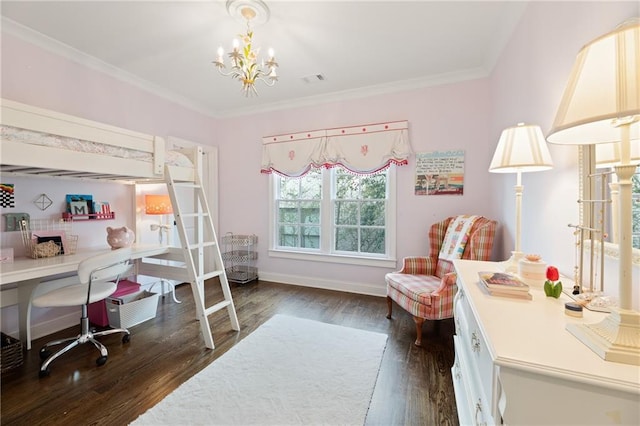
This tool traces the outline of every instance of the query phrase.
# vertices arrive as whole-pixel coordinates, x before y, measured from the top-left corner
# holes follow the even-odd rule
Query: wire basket
[[[16,339],[1,332],[1,344],[0,367],[0,371],[3,373],[19,366],[23,364],[23,356],[22,343]]]
[[[26,255],[35,259],[53,257],[59,255],[75,254],[77,249],[78,235],[71,234],[71,222],[51,220],[45,220],[33,219],[28,222],[24,220],[20,222],[20,227],[22,235],[22,240],[26,251]]]

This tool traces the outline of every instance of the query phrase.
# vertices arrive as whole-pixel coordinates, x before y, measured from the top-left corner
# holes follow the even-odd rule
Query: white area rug
[[[364,423],[388,337],[382,334],[281,315],[277,314],[215,361],[175,390],[159,403],[134,421],[135,425],[359,425]]]

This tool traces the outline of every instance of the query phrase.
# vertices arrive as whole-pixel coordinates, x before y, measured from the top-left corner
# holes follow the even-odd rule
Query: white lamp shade
[[[501,134],[497,147],[490,165],[489,171],[497,173],[509,173],[541,171],[547,170],[553,168],[553,163],[545,139],[539,126],[520,123],[518,125],[504,129]]]
[[[595,150],[596,154],[595,159],[596,167],[599,168],[612,167],[621,164],[621,148],[620,143],[604,143],[595,145]],[[630,158],[630,164],[634,164],[636,165],[640,164],[640,140],[631,141]]]
[[[638,141],[640,129],[638,121],[640,114],[640,22],[635,19],[622,24],[615,30],[598,38],[582,48],[577,57],[550,132],[547,137],[549,143],[582,145],[599,143],[616,142],[620,140],[620,130],[617,126],[623,123],[636,120],[630,129],[630,141]]]

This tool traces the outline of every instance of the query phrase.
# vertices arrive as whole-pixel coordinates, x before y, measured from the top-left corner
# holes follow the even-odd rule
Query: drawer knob
[[[479,398],[478,401],[476,404],[476,408],[474,418],[474,424],[480,426],[486,426],[486,422],[479,422],[478,419],[478,415],[481,414],[482,414],[482,410],[481,401]]]
[[[473,333],[472,331],[471,342],[472,349],[475,353],[476,352],[480,353],[480,340],[477,335],[475,331]]]

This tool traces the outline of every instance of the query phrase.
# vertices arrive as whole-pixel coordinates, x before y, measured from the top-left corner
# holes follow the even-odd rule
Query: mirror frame
[[[595,172],[595,145],[586,145],[584,146],[579,146],[578,154],[579,194],[579,199],[594,199],[595,190],[594,185],[590,185],[591,179],[588,177]],[[604,255],[608,258],[618,260],[620,256],[619,245],[615,243],[604,242]],[[584,224],[588,224],[587,226],[593,227],[593,221],[588,210],[584,208],[585,203],[580,203],[579,214],[579,223]],[[632,253],[632,264],[640,267],[640,249],[633,248]],[[591,239],[585,239],[585,251],[591,251]],[[600,255],[600,250],[599,244],[594,244],[594,253]]]

